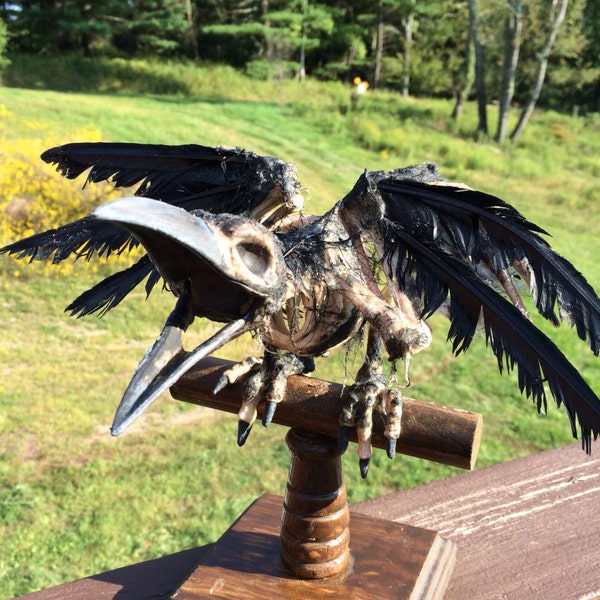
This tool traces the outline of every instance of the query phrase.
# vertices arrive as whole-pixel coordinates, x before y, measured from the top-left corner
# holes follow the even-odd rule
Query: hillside
[[[3,335],[0,344],[1,368],[0,461],[0,597],[7,597],[213,540],[260,492],[282,493],[288,461],[283,428],[257,429],[241,451],[235,444],[235,420],[161,398],[133,432],[115,440],[108,433],[108,423],[136,364],[157,335],[174,302],[168,293],[155,293],[146,301],[142,289],[104,318],[69,319],[61,309],[110,268],[78,264],[69,268],[22,264],[0,256]],[[14,87],[0,89],[0,205],[26,206],[49,226],[106,198],[104,189],[77,207],[78,183],[55,184],[49,169],[42,172],[36,157],[46,146],[81,139],[240,146],[295,162],[307,191],[307,212],[321,213],[346,192],[364,169],[390,169],[427,160],[437,161],[443,175],[505,198],[553,235],[552,243],[600,289],[597,258],[600,252],[600,121],[539,112],[516,149],[472,139],[474,108],[469,106],[460,124],[449,123],[450,102],[401,98],[389,93],[371,93],[357,112],[350,109],[350,89],[309,81],[261,82],[245,79],[228,69],[208,68],[183,74],[195,84],[184,93],[144,95],[141,88],[100,92],[36,90]],[[445,341],[447,324],[436,317],[433,322],[436,339],[431,351],[413,360],[411,396],[484,413],[485,428],[479,467],[571,441],[570,428],[564,411],[551,407],[547,417],[539,417],[530,401],[519,396],[515,377],[499,377],[494,358],[480,338],[466,355],[454,360]],[[350,500],[356,500],[452,474],[452,469],[398,456],[392,463],[378,453],[366,482],[360,480],[352,447],[344,461]],[[600,388],[598,362],[566,327],[550,332],[597,392]],[[341,381],[352,381],[344,353],[320,361],[319,375]],[[254,350],[248,340],[220,353],[235,360]],[[43,180],[50,186],[43,204],[34,181]],[[0,231],[4,245],[12,234],[5,221]],[[194,335],[203,340],[212,324]],[[169,76],[176,79],[183,73],[174,69]]]

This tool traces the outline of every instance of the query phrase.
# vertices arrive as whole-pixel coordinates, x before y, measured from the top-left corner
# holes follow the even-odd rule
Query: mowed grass
[[[116,440],[107,432],[114,410],[137,362],[155,338],[174,303],[168,292],[155,292],[148,300],[138,291],[104,318],[69,319],[62,311],[71,299],[94,282],[82,262],[68,278],[48,276],[34,265],[17,266],[2,257],[0,287],[3,333],[0,343],[0,454],[0,596],[9,597],[86,575],[215,540],[255,497],[264,492],[283,494],[289,460],[282,427],[256,427],[244,449],[235,444],[236,419],[161,397],[133,429]],[[436,159],[444,176],[502,196],[555,236],[551,242],[599,288],[600,123],[591,118],[569,118],[551,113],[539,113],[516,150],[472,140],[473,106],[458,126],[446,122],[451,106],[443,101],[402,99],[385,92],[370,95],[359,113],[349,113],[349,89],[308,82],[303,94],[300,82],[261,83],[230,75],[228,88],[217,70],[198,73],[203,80],[192,96],[37,91],[14,88],[0,88],[0,102],[11,111],[16,136],[49,137],[71,141],[75,130],[98,128],[104,140],[241,146],[297,163],[300,179],[309,191],[306,212],[321,213],[350,188],[363,169],[388,169]],[[447,322],[433,318],[435,340],[431,350],[413,359],[411,396],[483,413],[485,424],[479,467],[570,442],[570,427],[564,411],[550,407],[548,417],[538,416],[531,402],[519,395],[515,375],[500,377],[493,357],[480,337],[465,355],[453,360],[446,338]],[[377,451],[366,482],[360,479],[352,446],[344,458],[346,482],[351,502],[451,475],[457,470],[399,455],[393,462]],[[600,391],[598,361],[566,326],[556,331],[544,326],[596,390]],[[319,361],[319,376],[350,383],[353,377],[343,352]],[[244,339],[219,353],[234,360],[256,350],[252,342]],[[41,130],[17,131],[21,119],[43,123]],[[217,326],[208,323],[194,333],[194,340],[202,339]]]

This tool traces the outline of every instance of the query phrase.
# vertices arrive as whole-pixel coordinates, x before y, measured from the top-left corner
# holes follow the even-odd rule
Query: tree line
[[[455,99],[454,115],[459,117],[463,101],[470,97],[479,99],[479,130],[487,133],[494,128],[497,140],[519,136],[519,130],[508,131],[508,108],[516,104],[521,107],[521,128],[536,103],[563,111],[600,111],[600,2],[593,0],[392,0],[99,0],[37,0],[0,3],[0,14],[8,33],[7,53],[63,54],[76,52],[86,56],[159,57],[228,63],[257,77],[314,77],[352,82],[357,77],[370,82],[370,87],[395,89],[405,95],[447,96]],[[501,109],[498,124],[487,124],[486,105],[496,101]]]

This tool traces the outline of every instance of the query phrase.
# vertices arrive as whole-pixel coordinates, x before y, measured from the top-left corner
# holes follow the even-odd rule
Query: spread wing
[[[482,320],[487,343],[496,356],[500,372],[517,367],[519,387],[536,402],[538,409],[546,408],[546,385],[559,406],[564,403],[575,435],[579,424],[585,449],[589,451],[592,437],[596,438],[600,432],[600,400],[553,342],[528,319],[513,281],[517,276],[527,280],[539,313],[555,324],[566,318],[583,340],[587,340],[595,355],[600,352],[600,300],[583,276],[566,260],[553,251],[541,236],[544,232],[504,201],[484,193],[446,184],[437,176],[433,165],[426,165],[419,170],[365,173],[339,205],[340,219],[356,243],[373,246],[390,288],[408,294],[419,306],[422,316],[427,317],[444,305],[450,318],[449,338],[457,355],[468,348]]]
[[[45,162],[57,165],[57,170],[67,178],[73,179],[88,171],[86,183],[111,182],[118,188],[136,186],[135,195],[163,201],[190,210],[202,209],[209,212],[238,214],[264,222],[269,220],[278,209],[296,200],[300,188],[294,166],[278,159],[259,155],[239,149],[193,145],[172,146],[125,143],[74,143],[47,150],[41,156]],[[52,260],[55,264],[72,256],[85,258],[127,252],[138,244],[124,229],[90,217],[85,217],[58,228],[36,234],[0,249],[4,252],[32,260]],[[66,309],[79,316],[97,311],[103,312],[113,307],[136,286],[151,274],[146,287],[148,293],[158,279],[150,261],[145,257],[133,266],[113,275],[79,297]]]

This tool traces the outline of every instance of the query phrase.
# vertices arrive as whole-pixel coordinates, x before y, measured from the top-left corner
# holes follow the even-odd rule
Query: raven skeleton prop
[[[132,266],[105,279],[77,298],[67,309],[77,316],[110,310],[145,279],[148,294],[161,277],[178,300],[159,337],[139,365],[117,411],[111,433],[119,434],[162,392],[196,362],[248,330],[264,343],[264,358],[244,360],[225,374],[216,391],[243,376],[246,380],[239,418],[238,443],[245,443],[261,400],[266,402],[262,423],[269,424],[290,375],[312,371],[312,359],[352,339],[368,324],[367,354],[340,419],[339,445],[346,448],[351,427],[357,426],[361,472],[366,477],[371,451],[371,425],[374,411],[385,418],[389,457],[393,456],[400,428],[401,392],[385,385],[382,358],[384,347],[391,361],[404,360],[407,379],[410,357],[428,346],[432,337],[425,319],[439,309],[450,319],[449,337],[455,355],[467,350],[478,327],[482,327],[501,372],[517,367],[519,388],[536,402],[538,410],[546,408],[545,384],[558,404],[565,404],[575,437],[578,423],[586,452],[600,431],[600,401],[557,347],[530,322],[513,280],[521,277],[529,286],[538,312],[555,324],[566,318],[597,356],[600,351],[600,299],[578,271],[550,248],[540,234],[546,233],[502,200],[441,179],[433,163],[387,172],[364,172],[351,191],[321,218],[302,214],[303,200],[294,165],[238,149],[109,143],[68,144],[45,152],[41,157],[71,180],[89,169],[87,182],[111,181],[116,187],[139,185],[134,196],[100,206],[91,216],[14,243],[0,250],[33,260],[54,260],[121,253],[141,243],[148,253]],[[183,335],[196,316],[227,323],[218,333],[191,352],[183,351]]]

